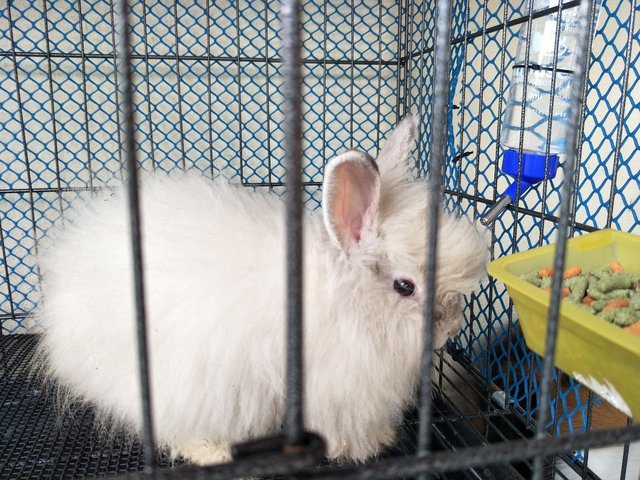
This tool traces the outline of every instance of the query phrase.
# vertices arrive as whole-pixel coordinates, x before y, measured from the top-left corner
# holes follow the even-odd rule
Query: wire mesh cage
[[[0,1],[0,158],[0,239],[3,265],[0,274],[0,478],[69,478],[143,471],[142,443],[123,432],[105,436],[94,427],[94,410],[83,403],[72,406],[73,414],[59,417],[55,394],[29,377],[30,364],[40,328],[34,315],[40,281],[37,248],[51,226],[74,219],[73,203],[79,198],[119,188],[126,171],[126,111],[122,109],[124,77],[120,65],[117,4],[107,1]],[[521,28],[533,20],[580,8],[580,2],[550,3],[535,11],[533,1],[503,2],[498,0],[438,2],[421,1],[311,0],[301,2],[301,180],[306,209],[319,209],[325,162],[345,149],[357,148],[375,155],[394,126],[406,115],[417,116],[418,138],[413,174],[428,177],[440,155],[433,141],[442,136],[442,196],[447,209],[476,221],[486,213],[511,181],[497,168],[503,149],[500,137]],[[410,476],[425,472],[435,478],[530,478],[535,467],[531,452],[547,456],[541,472],[554,478],[638,478],[638,430],[624,413],[559,369],[552,372],[549,403],[544,398],[543,359],[527,349],[516,312],[502,283],[490,277],[464,303],[465,327],[434,357],[430,433],[435,454],[414,457],[421,413],[408,411],[397,446],[364,466],[332,465],[305,473],[310,476]],[[136,168],[145,173],[190,170],[282,196],[285,192],[286,102],[291,95],[287,85],[281,2],[157,2],[132,0],[128,26]],[[493,259],[607,227],[640,234],[638,158],[638,32],[635,1],[600,3],[590,10],[595,18],[584,50],[587,66],[579,118],[575,166],[527,191],[488,228]],[[292,460],[276,467],[256,461],[207,472],[212,475],[286,474],[302,467]],[[198,474],[159,452],[157,476]],[[436,38],[446,12],[451,15],[450,39],[439,57]],[[448,90],[437,94],[437,69],[447,65]],[[568,215],[562,213],[563,186],[571,182]],[[604,451],[583,447],[613,444]],[[463,450],[456,459],[446,453]],[[542,405],[544,425],[537,419]]]

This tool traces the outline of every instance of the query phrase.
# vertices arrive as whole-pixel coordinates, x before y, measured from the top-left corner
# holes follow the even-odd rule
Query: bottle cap
[[[555,154],[550,154],[547,162],[547,156],[543,153],[539,153],[523,151],[521,166],[519,160],[519,152],[515,149],[509,149],[504,152],[502,167],[503,172],[515,178],[518,178],[518,169],[520,165],[522,169],[519,176],[528,183],[533,184],[548,178],[554,178],[557,172],[559,161],[559,156]]]

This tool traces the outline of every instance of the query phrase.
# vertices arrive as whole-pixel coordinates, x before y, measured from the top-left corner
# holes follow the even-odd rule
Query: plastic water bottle
[[[512,69],[511,82],[500,140],[504,150],[502,171],[514,179],[497,202],[480,221],[485,225],[492,223],[503,210],[533,185],[547,178],[554,178],[557,172],[560,155],[565,154],[570,107],[572,82],[580,80],[574,76],[578,32],[580,27],[579,8],[565,8],[560,15],[553,13],[532,20],[529,42],[527,38],[528,28],[525,22],[519,30],[516,61]],[[534,0],[533,12],[558,5],[558,0]],[[559,39],[556,63],[554,57],[557,29],[559,29]],[[519,154],[522,135],[522,162]],[[527,63],[527,43],[529,43],[529,57]],[[522,120],[523,108],[525,117],[523,127]]]

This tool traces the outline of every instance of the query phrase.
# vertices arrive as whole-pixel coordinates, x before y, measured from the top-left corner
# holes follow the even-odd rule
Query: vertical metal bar
[[[350,84],[349,88],[350,104],[349,127],[350,148],[354,148],[354,98],[355,70],[355,0],[351,0],[350,25],[350,44],[351,48],[350,55]]]
[[[14,322],[16,319],[16,315],[11,282],[10,281],[9,271],[7,257],[6,245],[4,239],[4,231],[2,225],[2,215],[0,215],[0,247],[2,254],[2,260],[3,270],[7,291],[7,298],[9,302],[9,307],[11,318]],[[3,328],[4,330],[4,323],[2,317],[0,317],[0,337],[4,336]]]
[[[51,56],[51,45],[49,25],[48,14],[47,0],[43,0],[44,21],[45,31],[45,41],[47,58],[49,93],[49,101],[51,112],[51,117],[54,154],[54,159],[56,178],[56,183],[58,191],[58,201],[60,212],[60,218],[62,226],[65,222],[62,199],[62,191],[60,167],[58,137],[57,124],[55,116],[54,88],[53,81],[53,70]]]
[[[484,0],[483,8],[482,21],[481,52],[480,78],[478,114],[478,120],[475,150],[476,154],[476,158],[480,159],[480,152],[484,151],[481,146],[482,134],[482,124],[484,109],[485,81],[487,39],[488,9],[488,0]],[[487,329],[487,338],[486,349],[487,355],[484,375],[488,382],[490,376],[492,357],[493,330],[490,325]],[[476,165],[473,184],[474,191],[473,218],[475,221],[478,217],[479,179],[480,171],[479,162]],[[490,389],[486,389],[486,399],[487,405],[490,405],[491,397]],[[462,176],[462,162],[464,161],[461,157],[458,167],[460,181]],[[470,331],[473,332],[473,316],[471,314]],[[476,297],[475,293],[470,298],[472,307]],[[466,62],[466,32],[465,34],[465,64]],[[469,13],[469,5],[467,1],[467,16]],[[458,188],[461,189],[461,180],[458,184]],[[488,436],[488,428],[484,433]]]
[[[302,198],[302,179],[301,170],[302,146],[301,115],[301,67],[300,0],[285,0],[282,4],[283,83],[284,99],[284,139],[286,166],[287,285],[287,379],[287,407],[284,430],[287,443],[292,444],[300,444],[303,433],[303,294]]]
[[[525,49],[525,54],[523,78],[522,106],[521,110],[520,127],[520,132],[518,144],[518,173],[516,177],[516,201],[513,206],[514,208],[514,215],[511,248],[512,253],[516,253],[518,231],[519,209],[517,208],[520,202],[520,190],[522,167],[522,160],[524,144],[524,134],[526,122],[526,108],[525,108],[528,91],[528,79],[530,50],[531,42],[529,41],[531,37],[534,7],[534,0],[527,0],[527,12],[528,16],[526,24],[526,33],[527,41]],[[527,406],[526,410],[527,416],[527,423],[530,424],[531,420],[531,396],[529,395],[526,400]],[[509,298],[509,318],[511,319],[513,315],[513,302]],[[533,379],[533,375],[530,373],[528,380],[529,391],[532,391]],[[533,362],[534,357],[532,351],[529,355]]]
[[[516,178],[516,200],[514,203],[514,220],[512,238],[512,253],[516,252],[519,213],[518,207],[521,202],[520,195],[523,160],[524,140],[526,121],[526,115],[527,111],[526,106],[528,91],[528,82],[530,61],[529,60],[530,54],[532,27],[534,7],[534,0],[528,0],[528,18],[526,24],[526,36],[527,40],[525,50],[525,57],[524,61],[522,101],[520,124],[520,131],[518,145],[518,172]]]
[[[467,56],[469,40],[470,26],[469,28],[470,18],[470,4],[469,0],[465,0],[465,20],[464,39],[462,45],[462,54],[463,58],[462,69],[461,88],[460,111],[459,152],[463,153],[463,147],[464,135],[466,123],[466,114],[467,108],[466,104],[467,76],[467,71],[468,65]],[[457,173],[456,184],[459,195],[461,192],[462,170],[461,161]],[[480,150],[476,150],[478,155]]]
[[[497,118],[502,119],[504,108],[505,77],[506,63],[506,54],[507,50],[506,45],[508,14],[509,3],[505,2],[503,6],[500,50],[499,85]],[[507,347],[507,356],[506,360],[507,364],[506,375],[504,382],[505,403],[502,407],[507,407],[509,400],[512,346],[512,342],[508,340]],[[494,293],[496,290],[496,281],[493,277],[489,277],[489,297],[488,324],[493,326],[494,320],[493,315]],[[496,227],[497,221],[491,224],[491,259],[495,259],[497,242]],[[494,157],[497,161],[499,157],[501,149],[500,143],[502,123],[497,121],[496,141]],[[513,328],[513,306],[510,300],[507,312],[507,335],[509,339]],[[493,202],[495,205],[499,169],[495,166],[492,184],[493,188]],[[491,360],[490,356],[487,360],[490,369]]]
[[[585,73],[585,84],[583,90],[583,96],[584,100],[580,106],[580,121],[577,130],[582,139],[578,143],[576,157],[576,165],[580,165],[582,158],[584,131],[584,124],[586,116],[587,100],[587,92],[590,67],[591,63],[587,60],[587,69]],[[576,226],[576,210],[578,199],[578,190],[580,182],[580,176],[581,170],[576,167],[575,180],[575,186],[572,194],[570,214],[569,231],[569,236],[573,236]],[[593,9],[590,21],[589,40],[586,53],[588,60],[592,55],[593,41],[595,37],[595,32],[597,24],[595,15],[597,9]]]
[[[237,134],[239,145],[238,144],[239,162],[239,172],[241,185],[245,183],[244,172],[243,143],[242,138],[243,129],[242,116],[242,74],[241,51],[240,5],[239,1],[235,3],[236,27],[236,62],[238,71],[237,72],[237,92],[236,101],[238,108],[238,129]]]
[[[620,479],[625,480],[627,476],[628,461],[629,459],[630,442],[628,441],[624,443],[622,463],[621,464]],[[627,418],[627,427],[631,426],[633,422],[632,422],[631,418]]]
[[[155,467],[154,431],[152,413],[152,402],[150,380],[149,356],[146,331],[146,318],[141,231],[140,204],[139,199],[133,100],[131,35],[129,18],[130,10],[127,0],[120,0],[115,3],[117,21],[115,25],[118,35],[118,69],[120,73],[123,117],[123,141],[121,145],[125,162],[125,173],[131,236],[131,245],[133,257],[133,273],[139,369],[143,420],[143,448],[146,472],[152,472]]]
[[[322,88],[322,121],[323,129],[322,156],[323,166],[326,165],[327,157],[327,131],[328,133],[326,117],[328,108],[326,99],[327,97],[327,59],[328,53],[327,48],[328,26],[328,11],[327,6],[328,2],[323,2],[323,23],[324,27],[323,32],[323,50],[322,63],[323,67]]]
[[[122,144],[121,131],[120,124],[121,126],[120,111],[119,107],[120,103],[118,87],[119,83],[118,72],[118,63],[116,47],[115,19],[113,2],[110,2],[110,13],[109,11],[111,26],[111,38],[113,53],[114,83],[115,90],[116,120],[117,129],[116,130],[118,147]],[[122,153],[120,148],[118,148],[118,158],[120,169],[120,175],[122,180],[124,180],[123,165]]]
[[[174,2],[173,6],[174,24],[175,55],[176,69],[176,83],[178,100],[177,100],[179,120],[180,142],[182,170],[186,170],[186,158],[185,144],[183,107],[182,106],[183,101],[182,88],[182,78],[180,64],[181,60],[179,51],[180,47],[180,39],[178,31],[178,26],[179,20],[177,8],[178,8],[178,2]]]
[[[78,11],[79,17],[78,21],[80,37],[81,60],[82,82],[83,99],[84,121],[84,126],[86,142],[87,163],[87,167],[89,175],[89,187],[93,190],[93,182],[92,155],[90,147],[90,132],[89,123],[88,104],[87,83],[86,62],[85,43],[83,23],[83,16],[82,1],[78,0]]]
[[[482,131],[482,118],[484,111],[483,107],[485,87],[486,54],[487,44],[488,0],[484,0],[483,10],[481,51],[480,56],[481,60],[480,71],[479,103],[478,112],[478,126],[476,140],[476,154],[479,158],[480,152],[484,150],[481,148]],[[474,177],[474,197],[478,198],[479,165],[476,165],[476,169]],[[474,214],[473,218],[476,219],[478,214],[477,201],[474,204]]]
[[[395,74],[396,82],[396,118],[400,119],[401,86],[401,78],[402,54],[402,43],[401,39],[403,26],[402,21],[403,0],[398,0],[398,20],[396,23],[397,28],[396,63],[396,76]]]
[[[634,0],[631,6],[629,25],[627,32],[628,36],[627,42],[625,48],[626,52],[626,56],[623,74],[623,79],[620,103],[620,111],[619,109],[615,144],[613,157],[612,173],[609,202],[608,201],[606,228],[611,228],[613,218],[614,202],[616,194],[617,174],[621,153],[621,147],[623,135],[623,130],[625,123],[625,119],[627,96],[629,85],[629,76],[634,36],[634,31],[637,2]]]
[[[422,140],[423,108],[423,88],[426,82],[425,69],[425,58],[427,22],[425,18],[426,14],[426,9],[428,2],[422,2],[420,13],[421,13],[420,17],[422,22],[422,27],[420,31],[420,43],[419,50],[420,58],[418,61],[420,65],[419,70],[420,74],[418,100],[418,116],[419,120],[418,125],[418,132],[417,149],[419,158],[426,158],[426,155],[423,155],[424,148]],[[426,175],[426,164],[418,163],[419,174]]]
[[[579,21],[580,25],[578,37],[576,41],[576,64],[574,72],[575,77],[571,89],[571,100],[568,118],[567,147],[564,165],[565,177],[561,190],[560,217],[557,229],[557,241],[554,256],[551,299],[547,325],[541,394],[540,398],[536,432],[536,438],[543,439],[546,434],[547,411],[551,393],[551,384],[557,336],[562,277],[566,256],[566,247],[572,192],[574,185],[574,180],[577,127],[579,122],[580,108],[584,86],[587,61],[586,46],[590,29],[589,24],[592,14],[593,5],[592,1],[583,1],[579,8]],[[533,480],[542,480],[544,465],[544,457],[536,456],[534,460]]]
[[[213,110],[212,87],[212,75],[211,71],[212,63],[211,42],[212,38],[211,33],[211,2],[206,2],[207,30],[207,58],[206,62],[207,70],[207,96],[208,106],[207,110],[208,130],[210,168],[211,177],[213,178],[217,177],[215,163],[213,148]]]
[[[548,111],[548,119],[546,135],[544,177],[542,191],[541,214],[539,231],[538,246],[542,245],[544,236],[545,212],[548,190],[548,173],[549,159],[551,147],[551,140],[553,124],[553,114],[555,102],[555,92],[557,81],[557,69],[561,32],[563,5],[559,1],[556,16],[556,23],[554,37],[553,60],[552,60],[554,67],[551,73],[550,95]],[[558,403],[559,396],[560,382],[557,380],[555,391],[555,409],[552,428],[553,434],[556,435],[556,429],[558,424],[559,402]],[[552,456],[550,466],[551,470],[555,471],[556,457]],[[571,177],[566,181],[574,181]]]
[[[396,91],[396,117],[399,119],[406,109],[403,107],[405,100],[403,93],[404,78],[403,75],[406,60],[403,60],[403,55],[406,48],[406,30],[408,22],[408,10],[405,3],[401,0],[398,0],[398,18],[401,19],[398,23],[397,59],[396,66],[397,71],[396,76],[397,80]],[[403,43],[403,35],[405,35],[405,43]]]
[[[403,117],[410,113],[412,82],[411,72],[413,60],[412,55],[412,45],[414,32],[413,31],[413,21],[415,0],[410,0],[410,6],[407,10],[406,21],[406,30],[405,45],[406,59],[403,66],[404,74],[404,85],[405,87],[403,99]]]
[[[271,114],[270,107],[271,103],[270,86],[271,79],[270,76],[269,33],[269,6],[267,0],[263,0],[263,4],[265,15],[264,21],[265,21],[264,33],[265,37],[265,86],[266,100],[265,104],[266,112],[266,125],[267,133],[266,137],[267,147],[268,175],[268,184],[270,189],[273,187],[273,176],[272,153],[271,138],[272,134],[271,129]]]
[[[375,125],[379,126],[376,130],[377,134],[375,143],[376,147],[376,158],[379,152],[380,139],[381,133],[380,129],[381,119],[381,111],[380,113],[382,95],[381,92],[381,81],[383,65],[382,62],[382,2],[378,2],[378,9],[378,61],[377,65],[378,69],[377,74],[377,90],[376,121]]]
[[[589,390],[587,401],[587,414],[586,425],[585,430],[591,430],[591,426],[593,409],[593,391]],[[587,475],[588,464],[589,458],[589,449],[588,447],[583,450],[583,463],[581,477],[584,479]]]
[[[440,0],[437,4],[435,58],[434,93],[430,147],[430,158],[434,160],[430,166],[430,182],[428,194],[429,199],[427,216],[430,220],[427,235],[427,264],[425,273],[426,297],[424,308],[424,347],[421,366],[421,383],[419,417],[418,446],[417,454],[426,455],[430,448],[430,426],[432,414],[431,393],[431,374],[433,363],[433,321],[435,313],[436,263],[437,236],[441,201],[441,175],[447,129],[449,93],[450,47],[451,19],[451,1]]]
[[[149,50],[150,43],[148,39],[148,28],[149,24],[147,16],[147,6],[146,1],[143,0],[142,4],[143,12],[143,25],[145,68],[147,93],[146,97],[147,109],[147,114],[149,126],[149,132],[150,150],[152,169],[154,172],[156,169],[156,164],[154,147],[153,124],[153,117],[151,107],[150,67]]]
[[[563,4],[558,2],[558,10],[556,14],[556,20],[555,36],[553,54],[553,67],[550,89],[550,98],[548,112],[549,120],[547,126],[545,150],[545,157],[544,178],[542,184],[542,192],[540,225],[539,230],[538,246],[542,246],[544,237],[545,216],[545,207],[547,203],[548,189],[548,173],[549,159],[551,151],[551,142],[553,122],[553,113],[555,101],[555,93],[557,81],[557,67],[559,53]]]

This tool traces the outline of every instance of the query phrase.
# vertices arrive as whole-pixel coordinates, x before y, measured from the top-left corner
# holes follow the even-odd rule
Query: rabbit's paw
[[[220,443],[214,443],[206,439],[194,441],[181,446],[180,451],[181,455],[191,463],[197,465],[205,465],[225,463],[229,463],[231,459],[230,449],[228,444]]]

